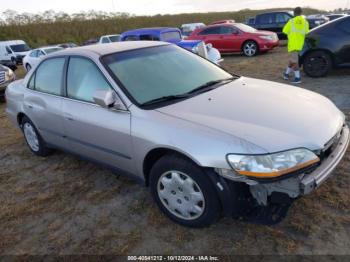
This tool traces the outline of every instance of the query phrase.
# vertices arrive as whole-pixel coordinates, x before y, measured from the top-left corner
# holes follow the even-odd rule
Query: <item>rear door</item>
[[[66,87],[66,97],[63,101],[64,126],[67,140],[69,141],[71,151],[85,157],[116,168],[133,172],[134,166],[132,163],[132,147],[130,131],[130,126],[131,116],[129,111],[109,109],[103,108],[94,103],[93,96],[96,90],[113,90],[111,86],[99,68],[92,60],[82,57],[70,57],[68,65]]]
[[[24,107],[25,113],[32,121],[39,131],[45,142],[56,146],[65,147],[64,133],[63,128],[62,106],[63,76],[64,68],[66,61],[66,57],[59,57],[55,58],[51,58],[42,62],[32,75],[28,83],[28,92],[25,93],[24,98]]]
[[[222,49],[222,51],[229,52],[237,52],[241,50],[242,39],[242,35],[238,29],[231,25],[227,25],[225,26],[221,26],[220,29],[220,45]]]
[[[210,27],[206,28],[199,32],[195,38],[195,39],[202,40],[207,44],[210,43],[216,48],[220,51],[224,50],[223,49],[223,47],[220,40],[221,40],[221,34],[220,36],[221,31],[220,30],[220,26],[212,26],[214,27]]]

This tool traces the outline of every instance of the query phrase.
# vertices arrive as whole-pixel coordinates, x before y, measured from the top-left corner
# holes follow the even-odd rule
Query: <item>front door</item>
[[[89,159],[96,160],[101,163],[133,173],[135,168],[132,162],[132,147],[130,131],[130,126],[131,116],[129,111],[120,111],[103,108],[94,103],[93,96],[96,90],[105,89],[112,89],[111,85],[107,81],[95,63],[88,59],[77,57],[71,57],[69,62],[67,76],[67,98],[63,98],[63,106],[64,124],[67,141],[70,143],[70,150]]]

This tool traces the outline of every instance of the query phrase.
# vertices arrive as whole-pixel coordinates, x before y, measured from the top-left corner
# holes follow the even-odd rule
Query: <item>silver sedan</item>
[[[210,225],[222,214],[231,216],[242,210],[241,200],[250,198],[257,206],[265,207],[286,203],[311,192],[327,179],[345,154],[349,141],[349,130],[345,122],[345,117],[330,100],[318,94],[291,86],[233,75],[199,56],[171,44],[159,42],[122,42],[112,44],[89,46],[61,51],[47,56],[21,80],[12,83],[6,91],[8,116],[23,131],[25,139],[31,151],[38,156],[47,156],[52,149],[60,149],[101,164],[119,173],[133,177],[150,188],[152,195],[162,211],[174,221],[186,226],[201,227]]]

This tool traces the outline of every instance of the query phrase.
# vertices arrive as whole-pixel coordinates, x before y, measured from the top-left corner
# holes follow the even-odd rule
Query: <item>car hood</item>
[[[237,80],[213,90],[175,104],[164,107],[156,110],[162,113],[226,133],[254,144],[271,153],[290,149],[303,147],[312,150],[321,149],[340,129],[344,123],[344,114],[328,99],[316,93],[296,87],[273,82],[242,77]]]

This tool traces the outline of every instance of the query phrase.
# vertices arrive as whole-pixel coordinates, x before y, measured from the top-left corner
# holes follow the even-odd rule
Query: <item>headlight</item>
[[[320,159],[312,152],[306,149],[294,149],[288,151],[265,155],[238,155],[232,154],[228,155],[228,161],[231,167],[237,172],[242,175],[251,177],[266,178],[276,177],[301,169],[311,165],[320,161]]]
[[[15,76],[14,72],[10,69],[8,69],[5,73],[5,81],[8,82],[6,81],[10,81],[14,80]]]
[[[274,37],[270,35],[265,35],[267,36],[263,35],[262,36],[258,36],[262,39],[271,41],[274,40]]]

